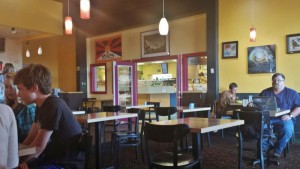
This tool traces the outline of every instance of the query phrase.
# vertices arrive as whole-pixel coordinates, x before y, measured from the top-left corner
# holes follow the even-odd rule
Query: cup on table
[[[194,103],[190,103],[189,106],[190,109],[192,109],[196,106],[195,105]]]
[[[248,101],[251,102],[252,102],[252,97],[254,96],[250,95],[249,94]]]

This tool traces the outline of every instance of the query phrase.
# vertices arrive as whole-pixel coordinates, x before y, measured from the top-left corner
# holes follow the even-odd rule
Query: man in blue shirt
[[[273,118],[270,119],[270,122],[273,126],[274,132],[278,134],[277,141],[274,146],[274,157],[279,158],[286,145],[290,139],[294,132],[294,126],[296,119],[294,118],[300,114],[300,98],[298,94],[295,90],[285,87],[285,76],[281,73],[275,73],[272,77],[272,87],[268,88],[264,90],[260,93],[260,96],[272,96],[276,98],[277,104],[280,109],[288,109],[291,111],[290,114],[287,114],[279,117]]]

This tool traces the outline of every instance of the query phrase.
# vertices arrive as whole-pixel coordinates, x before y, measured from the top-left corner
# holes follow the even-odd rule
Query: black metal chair
[[[114,120],[113,121],[109,121],[105,122],[103,127],[104,133],[111,133],[111,139],[112,141],[113,133],[120,130],[117,128],[122,125],[128,125],[128,121]],[[111,106],[104,106],[102,107],[102,111],[107,112],[118,112],[122,110],[122,107],[119,105],[113,105]],[[112,130],[106,130],[107,126],[113,127],[112,128]],[[106,143],[106,137],[104,134],[103,143]]]
[[[265,154],[268,166],[271,162],[278,166],[280,164],[276,161],[271,161],[269,155],[269,151],[271,147],[267,147],[269,148],[267,149],[264,154],[263,148],[263,139],[272,139],[272,136],[268,133],[264,133],[264,125],[269,125],[269,112],[267,111],[234,111],[232,116],[236,119],[240,119],[244,120],[244,126],[240,126],[236,127],[238,128],[238,138],[240,142],[242,142],[244,133],[242,133],[242,127],[245,129],[249,127],[255,130],[255,133],[257,141],[257,157],[258,159],[253,161],[253,166],[259,164],[262,169],[264,169],[264,165],[265,159],[264,155]],[[239,148],[239,154],[241,160],[242,158],[242,151],[243,147],[241,146]],[[241,162],[240,160],[239,165],[242,166]]]
[[[156,120],[159,121],[159,116],[168,116],[168,120],[172,119],[171,118],[171,114],[172,115],[176,113],[177,113],[177,108],[175,107],[155,107],[154,110],[155,110]]]
[[[129,120],[129,123],[134,123],[134,128],[128,131],[114,132],[113,137],[112,143],[113,141],[112,154],[117,158],[115,167],[118,168],[120,159],[120,154],[121,156],[120,149],[123,147],[135,147],[136,149],[136,158],[139,159],[139,154],[138,156],[139,150],[139,146],[141,152],[142,160],[144,163],[143,137],[144,127],[145,115],[145,111],[140,109],[132,108],[127,110],[127,113],[135,113],[139,115],[137,116],[139,117],[135,118],[135,121]],[[141,132],[139,132],[139,123],[141,120]],[[115,151],[116,149],[117,153],[116,155]]]
[[[85,160],[84,169],[88,169],[89,167],[89,162],[91,149],[92,143],[92,137],[89,132],[88,130],[83,130],[82,134],[79,140],[80,147],[81,149],[85,154]]]
[[[154,107],[153,108],[149,108],[149,110],[144,113],[148,114],[148,118],[145,117],[145,120],[148,120],[149,122],[153,122],[151,121],[156,119],[157,118],[153,118],[152,119],[151,114],[156,112],[155,111],[154,109],[157,107],[160,107],[160,102],[146,102],[146,105],[154,105]]]
[[[200,159],[196,159],[191,152],[182,151],[178,151],[179,141],[185,138],[188,134],[190,129],[189,129],[188,125],[184,124],[170,125],[157,125],[150,123],[145,123],[145,142],[148,161],[148,165],[149,169],[155,168],[162,169],[166,168],[169,169],[178,168],[182,169],[189,168],[195,166],[200,169],[201,163]],[[155,149],[153,147],[155,143],[172,143],[172,147],[171,150],[166,150],[162,151],[160,148],[159,152],[150,152]]]

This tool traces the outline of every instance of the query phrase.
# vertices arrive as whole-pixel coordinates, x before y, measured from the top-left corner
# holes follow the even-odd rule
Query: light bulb
[[[169,30],[169,25],[165,17],[164,17],[162,18],[161,19],[159,25],[159,31],[160,35],[167,35]]]
[[[255,42],[256,40],[256,28],[252,27],[250,29],[250,42]]]
[[[65,34],[68,35],[72,35],[73,24],[72,21],[72,17],[68,16],[66,17],[65,18]]]
[[[25,55],[27,56],[25,57],[30,57],[30,53],[29,49],[27,49]]]
[[[37,52],[39,56],[40,55],[41,56],[43,51],[41,46],[40,45]]]
[[[80,18],[83,19],[90,19],[90,0],[81,0],[80,3]]]

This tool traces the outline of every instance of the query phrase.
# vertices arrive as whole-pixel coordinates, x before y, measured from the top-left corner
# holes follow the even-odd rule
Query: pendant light
[[[168,22],[165,17],[164,14],[164,0],[163,1],[163,16],[160,21],[159,26],[159,31],[160,35],[167,35],[169,30],[169,26]]]
[[[27,48],[25,54],[26,57],[30,57],[30,52],[28,48],[29,42],[28,40],[26,43]]]
[[[253,12],[253,0],[252,1],[252,27],[250,29],[250,42],[255,42],[256,40],[256,29],[253,25],[253,19],[254,21]]]
[[[73,27],[72,17],[69,16],[69,0],[68,1],[68,16],[65,17],[65,34],[68,35],[72,35],[72,31]]]
[[[37,51],[38,55],[41,56],[43,52],[42,47],[40,45]]]
[[[80,18],[83,19],[90,19],[90,0],[80,0]]]

